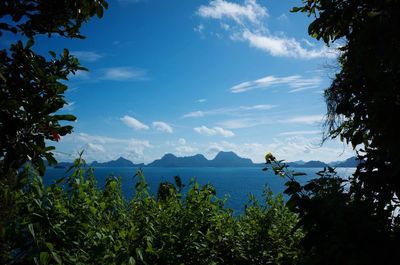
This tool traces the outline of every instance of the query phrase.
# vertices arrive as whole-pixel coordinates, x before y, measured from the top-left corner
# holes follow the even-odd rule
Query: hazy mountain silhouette
[[[232,152],[226,152],[220,151],[213,159],[209,160],[201,154],[197,154],[192,156],[178,157],[171,153],[165,154],[162,158],[154,160],[154,161],[146,165],[142,163],[136,164],[129,160],[122,157],[118,158],[118,159],[101,163],[94,160],[89,166],[96,167],[263,167],[265,163],[253,163],[251,159],[243,158]],[[320,161],[310,161],[306,162],[301,160],[287,163],[290,167],[303,168],[321,168],[326,167],[329,165],[335,167],[356,167],[359,162],[354,156],[344,161],[337,161],[328,164]],[[63,168],[73,165],[69,162],[60,162],[55,167]]]
[[[118,159],[106,162],[100,163],[96,161],[93,161],[91,164],[92,167],[143,167],[144,165],[143,163],[139,164],[134,164],[133,162],[122,157],[119,157]]]

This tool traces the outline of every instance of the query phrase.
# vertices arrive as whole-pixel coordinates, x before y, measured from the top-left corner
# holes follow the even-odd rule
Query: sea
[[[174,167],[145,167],[141,169],[149,186],[150,192],[156,194],[160,183],[168,181],[174,183],[174,176],[179,176],[186,187],[183,191],[184,192],[190,182],[194,180],[201,185],[210,184],[214,186],[216,190],[218,198],[227,198],[225,206],[231,208],[235,215],[243,212],[245,206],[249,201],[249,195],[252,194],[262,205],[265,200],[263,194],[265,188],[270,189],[275,195],[284,192],[286,179],[275,175],[271,169],[263,172],[262,167]],[[112,176],[121,177],[123,194],[127,200],[133,197],[137,178],[135,175],[139,169],[131,167],[98,167],[93,170],[99,186],[104,187],[107,176]],[[65,168],[51,168],[47,168],[44,180],[45,185],[48,185],[63,177],[68,176]],[[296,177],[300,183],[305,183],[316,177],[316,172],[323,170],[320,168],[294,168],[290,170],[304,173],[308,175]],[[355,170],[355,168],[335,168],[339,176],[345,178],[350,176]]]

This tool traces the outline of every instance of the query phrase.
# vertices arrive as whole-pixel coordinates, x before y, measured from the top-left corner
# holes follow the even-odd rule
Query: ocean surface
[[[282,193],[285,188],[284,184],[286,180],[274,174],[270,169],[267,171],[262,171],[262,167],[228,167],[224,168],[208,167],[193,168],[165,167],[146,167],[142,169],[152,194],[156,194],[159,184],[166,181],[174,183],[174,176],[180,176],[183,182],[186,186],[183,192],[187,191],[187,186],[193,177],[200,185],[210,183],[216,188],[217,196],[220,198],[227,196],[226,206],[233,209],[235,214],[243,213],[244,207],[249,200],[249,194],[253,194],[260,202],[264,202],[263,197],[263,190],[268,186],[274,194]],[[104,186],[106,177],[112,175],[117,176],[122,178],[122,187],[124,196],[128,199],[132,198],[134,192],[135,184],[137,180],[134,176],[138,169],[130,167],[99,167],[94,169],[94,173],[100,187]],[[47,185],[62,177],[67,176],[66,169],[62,168],[48,168],[43,182]],[[302,172],[308,175],[297,177],[300,182],[305,183],[311,179],[316,177],[315,173],[321,170],[321,168],[292,168],[298,172]],[[338,175],[342,177],[349,177],[355,170],[355,168],[337,168]]]

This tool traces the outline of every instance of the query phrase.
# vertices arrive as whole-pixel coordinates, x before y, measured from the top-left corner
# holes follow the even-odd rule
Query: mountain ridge
[[[201,154],[190,156],[179,157],[173,154],[169,153],[166,154],[162,157],[153,161],[153,162],[146,164],[142,163],[136,164],[126,158],[120,157],[114,160],[103,162],[94,161],[88,165],[95,167],[172,167],[261,167],[265,165],[264,163],[254,163],[250,158],[243,158],[231,151],[220,151],[214,158],[209,160]],[[329,166],[336,167],[356,167],[359,162],[355,157],[351,157],[343,161],[338,161],[327,163],[315,160],[307,161],[302,161],[286,162],[290,167],[303,168],[321,168]],[[68,167],[74,163],[60,162],[54,168],[61,168]]]

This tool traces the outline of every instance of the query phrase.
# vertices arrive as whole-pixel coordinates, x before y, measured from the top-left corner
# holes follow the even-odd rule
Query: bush
[[[83,159],[77,159],[66,179],[61,179],[48,187],[44,187],[41,177],[28,166],[20,173],[26,177],[26,183],[23,189],[14,192],[15,208],[15,219],[9,221],[3,231],[7,248],[1,250],[1,264],[295,264],[299,258],[298,245],[302,235],[299,231],[292,232],[298,218],[285,207],[282,196],[273,197],[271,192],[265,192],[265,206],[251,198],[242,216],[234,217],[231,210],[224,206],[224,201],[216,197],[215,189],[210,185],[200,186],[192,180],[186,192],[182,194],[183,185],[177,177],[177,184],[163,183],[163,195],[156,198],[150,194],[143,174],[139,171],[134,197],[128,202],[122,195],[120,178],[108,177],[104,189],[98,188],[92,169],[85,169]]]

